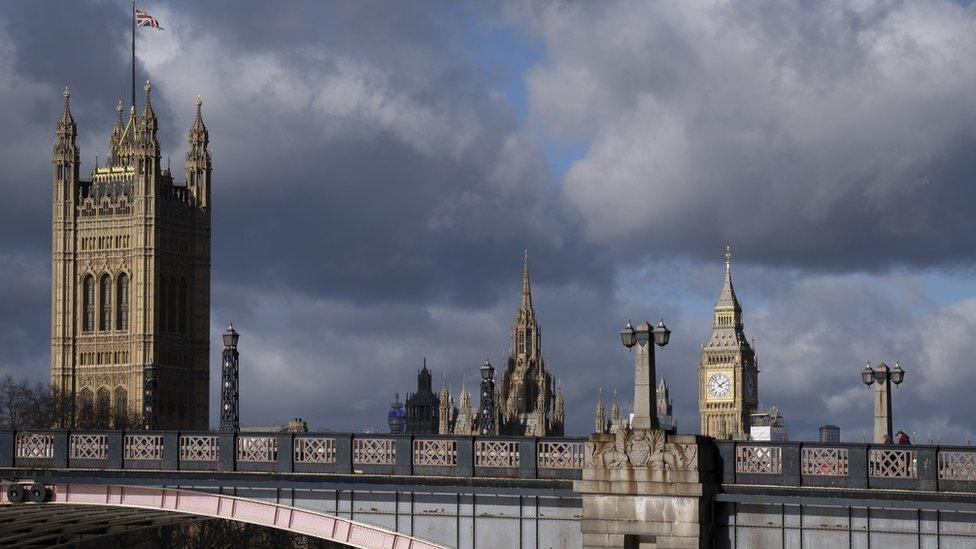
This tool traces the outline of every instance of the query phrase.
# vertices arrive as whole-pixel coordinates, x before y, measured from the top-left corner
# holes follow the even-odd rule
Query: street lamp
[[[633,347],[636,343],[636,333],[630,321],[628,321],[627,324],[620,334],[623,345],[629,349]]]
[[[874,443],[892,442],[892,421],[891,384],[900,385],[904,380],[905,372],[897,361],[893,369],[882,363],[873,369],[869,362],[861,372],[861,379],[866,386],[875,385],[874,396]]]
[[[901,384],[904,379],[905,372],[900,366],[899,362],[896,361],[896,367],[890,372],[891,380],[896,386]]]
[[[861,373],[862,380],[865,385],[871,385],[874,381],[874,372],[870,365],[871,364],[867,364],[864,369]]]
[[[481,384],[480,407],[480,418],[478,428],[481,435],[496,435],[495,414],[495,386],[494,377],[495,371],[487,358],[480,369],[482,381]]]
[[[659,428],[656,407],[656,398],[652,398],[656,385],[655,360],[654,346],[649,344],[652,340],[658,346],[662,347],[668,344],[671,333],[662,320],[657,327],[653,327],[649,322],[645,321],[634,328],[630,320],[620,334],[622,344],[629,349],[637,346],[635,362],[634,415],[630,428],[639,429]]]

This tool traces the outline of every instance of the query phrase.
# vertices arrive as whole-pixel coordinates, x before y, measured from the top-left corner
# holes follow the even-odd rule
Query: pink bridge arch
[[[443,546],[370,525],[318,512],[272,503],[212,493],[165,488],[83,484],[55,484],[50,486],[53,495],[49,501],[40,505],[60,504],[110,506],[172,512],[237,521],[285,530],[366,549],[438,549]],[[8,503],[5,492],[0,498],[4,504]]]

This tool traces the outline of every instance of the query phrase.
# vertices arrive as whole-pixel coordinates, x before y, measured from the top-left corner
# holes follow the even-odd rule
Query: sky
[[[630,409],[634,360],[616,335],[627,321],[664,319],[673,332],[670,345],[658,351],[658,374],[668,378],[680,431],[697,432],[698,354],[722,283],[724,246],[733,246],[733,276],[748,336],[757,346],[760,403],[780,409],[795,439],[814,439],[821,424],[837,424],[845,441],[871,439],[872,392],[858,381],[864,364],[900,361],[906,381],[894,391],[894,427],[915,434],[914,440],[964,444],[976,439],[976,337],[976,12],[971,4],[936,0],[603,2],[145,2],[139,6],[158,18],[165,30],[137,30],[138,79],[151,79],[162,148],[177,174],[199,94],[213,149],[212,354],[211,424],[217,423],[219,335],[231,321],[240,333],[242,423],[273,426],[301,416],[315,429],[383,428],[391,399],[416,389],[416,374],[425,357],[436,382],[473,390],[482,361],[503,364],[518,298],[522,251],[527,248],[545,359],[565,394],[568,434],[585,435],[591,430],[599,387]],[[85,174],[106,151],[117,100],[129,97],[129,6],[127,2],[89,0],[45,7],[26,0],[0,3],[0,273],[7,282],[0,298],[0,373],[44,382],[50,366],[50,157],[65,84],[70,86]]]

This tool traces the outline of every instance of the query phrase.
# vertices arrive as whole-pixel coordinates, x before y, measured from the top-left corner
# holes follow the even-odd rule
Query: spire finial
[[[521,294],[521,306],[522,310],[528,310],[532,309],[531,294],[530,281],[528,263],[528,254],[527,249],[523,249],[523,268]]]
[[[69,87],[66,85],[63,92],[63,96],[65,101],[66,108],[67,107],[71,94]]]
[[[121,98],[116,105],[117,117],[117,118],[120,122],[122,118],[122,114],[124,110],[124,108]]]
[[[196,104],[198,112],[202,106],[203,102],[202,97],[201,95],[198,95],[196,99]]]
[[[732,250],[730,245],[726,245],[724,256],[726,264],[728,270],[730,269],[730,265],[732,258]]]

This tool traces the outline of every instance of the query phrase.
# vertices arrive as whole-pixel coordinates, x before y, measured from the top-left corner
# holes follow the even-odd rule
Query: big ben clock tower
[[[750,414],[756,410],[758,401],[757,377],[758,373],[754,351],[744,335],[742,321],[742,311],[734,291],[731,276],[731,248],[726,246],[725,258],[726,269],[723,287],[714,310],[714,322],[711,336],[702,349],[699,373],[699,407],[702,434],[718,438],[742,437],[748,434]]]

